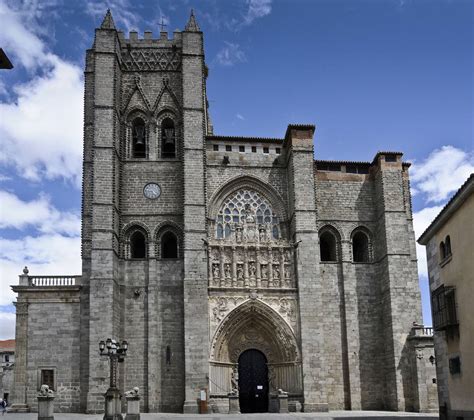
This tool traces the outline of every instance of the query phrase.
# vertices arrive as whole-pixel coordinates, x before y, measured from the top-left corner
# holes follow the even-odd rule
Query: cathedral
[[[368,162],[314,160],[314,125],[290,124],[281,138],[235,137],[214,134],[208,107],[203,35],[192,12],[183,31],[163,32],[155,39],[149,31],[141,37],[134,31],[127,36],[116,28],[109,10],[86,54],[82,213],[82,274],[77,276],[36,276],[26,269],[13,289],[17,293],[16,358],[12,404],[31,411],[37,410],[36,394],[43,383],[55,391],[55,411],[101,413],[109,380],[109,361],[100,356],[98,343],[109,338],[128,341],[128,355],[117,371],[120,392],[139,387],[141,412],[198,412],[204,399],[210,412],[228,413],[230,396],[237,396],[240,412],[273,412],[275,395],[287,394],[289,411],[367,410],[428,411],[437,407],[432,333],[422,325],[408,170],[400,152],[379,152]]]

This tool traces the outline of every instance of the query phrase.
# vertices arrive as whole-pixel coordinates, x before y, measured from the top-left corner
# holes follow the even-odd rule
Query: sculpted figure
[[[220,275],[220,269],[218,264],[213,264],[213,276],[214,278],[218,278]]]
[[[261,267],[261,275],[263,279],[266,279],[268,275],[268,269],[266,264],[262,264]]]
[[[48,385],[44,384],[42,386],[41,384],[40,390],[38,394],[40,396],[53,396],[54,394],[55,393],[51,390],[50,390]]]
[[[135,397],[139,396],[139,388],[137,387],[132,388],[134,389],[125,392],[125,396],[128,397]]]
[[[251,277],[255,277],[256,271],[256,269],[255,262],[251,261],[253,262],[250,262],[249,267],[249,273]]]
[[[279,265],[277,264],[273,266],[273,274],[275,279],[279,279],[280,278],[280,274]]]
[[[225,275],[226,278],[230,278],[231,276],[230,264],[226,263],[224,267]]]
[[[237,277],[239,280],[243,280],[244,276],[244,273],[242,264],[238,264],[237,269]]]
[[[240,227],[236,227],[236,240],[238,243],[242,242],[242,228]]]

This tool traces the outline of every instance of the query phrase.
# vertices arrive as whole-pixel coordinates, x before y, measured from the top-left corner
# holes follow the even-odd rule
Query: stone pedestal
[[[38,402],[38,420],[54,420],[54,396],[39,396],[38,394],[37,398]]]
[[[140,397],[138,396],[126,396],[127,406],[127,413],[125,419],[126,420],[139,420],[140,418]]]
[[[288,394],[284,393],[273,393],[270,395],[269,408],[269,412],[274,413],[289,413],[288,400]]]
[[[230,394],[228,395],[229,403],[229,414],[240,414],[240,407],[239,400],[239,396],[234,394]]]
[[[282,394],[278,395],[278,405],[279,409],[278,412],[281,413],[289,413],[288,404],[288,395],[286,394]]]
[[[123,420],[123,417],[121,413],[121,396],[120,391],[116,388],[109,388],[105,394],[105,412],[103,420]]]

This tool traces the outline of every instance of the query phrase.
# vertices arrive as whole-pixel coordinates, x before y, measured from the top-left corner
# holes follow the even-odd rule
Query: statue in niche
[[[261,264],[261,275],[263,279],[267,279],[268,275],[268,269],[267,264]]]
[[[284,261],[286,262],[290,262],[290,252],[289,250],[285,250],[284,255]]]
[[[240,226],[236,226],[235,231],[236,238],[236,242],[240,243],[240,241],[241,243],[243,238],[242,235],[242,227]]]
[[[219,252],[218,250],[214,250],[213,255],[213,260],[215,261],[219,261]]]
[[[273,275],[275,279],[280,279],[280,275],[279,264],[274,264],[273,267]]]
[[[249,271],[250,277],[255,277],[256,273],[256,266],[254,261],[251,261],[249,264]]]
[[[215,278],[219,278],[220,276],[220,271],[219,264],[213,264],[212,271],[213,269],[213,277]]]
[[[230,264],[228,263],[227,262],[224,266],[224,273],[226,278],[230,278],[231,276]]]
[[[245,215],[245,219],[246,223],[255,223],[255,219],[252,213],[251,207],[250,204],[247,203],[245,206],[245,211],[244,209]]]
[[[238,264],[237,267],[237,279],[239,280],[243,280],[244,278],[244,273],[243,266],[242,264]]]
[[[260,228],[259,231],[259,240],[261,243],[266,241],[267,239],[266,230],[264,228]]]
[[[289,275],[291,274],[290,271],[290,267],[289,265],[285,265],[284,269],[284,273],[285,279],[288,279],[289,280],[291,276]]]

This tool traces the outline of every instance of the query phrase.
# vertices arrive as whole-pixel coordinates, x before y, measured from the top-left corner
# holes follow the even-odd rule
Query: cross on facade
[[[161,21],[159,24],[160,28],[160,32],[163,32],[167,25],[164,23],[164,19],[162,16]]]

